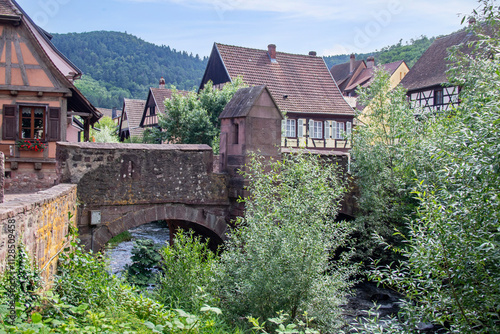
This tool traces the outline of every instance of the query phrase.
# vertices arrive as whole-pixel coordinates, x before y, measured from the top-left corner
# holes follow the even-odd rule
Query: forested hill
[[[83,78],[75,83],[82,92],[95,106],[108,108],[117,107],[121,108],[124,98],[146,99],[149,87],[157,87],[160,77],[164,76],[167,86],[174,85],[179,89],[190,90],[200,84],[208,59],[176,50],[166,46],[158,46],[126,33],[103,31],[94,32],[59,34],[54,34],[52,41],[59,50],[84,72]]]
[[[384,64],[402,60],[411,68],[432,43],[435,39],[435,37],[429,38],[423,36],[416,40],[412,39],[410,41],[403,44],[402,40],[397,44],[385,47],[372,53],[356,54],[356,59],[361,60],[366,60],[368,56],[374,56],[375,58],[376,64]],[[334,65],[345,63],[349,61],[350,55],[346,54],[344,55],[339,55],[324,57],[326,64],[330,68]]]

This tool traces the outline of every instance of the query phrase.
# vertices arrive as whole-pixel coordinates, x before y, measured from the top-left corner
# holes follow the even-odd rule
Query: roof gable
[[[422,89],[428,87],[444,84],[448,82],[446,74],[447,68],[449,64],[447,60],[446,60],[449,55],[448,49],[453,46],[473,41],[474,35],[464,30],[453,34],[436,39],[415,64],[401,82],[401,83],[408,91]]]
[[[283,117],[276,102],[269,91],[265,85],[259,86],[253,86],[239,89],[225,107],[219,117],[221,119],[230,118],[245,117],[249,116],[250,112],[252,108],[262,96],[262,94],[268,94],[274,105],[276,109],[280,114],[281,118]]]
[[[131,136],[141,136],[144,129],[140,127],[140,124],[146,103],[146,100],[128,99],[124,97],[124,102],[121,120],[120,123],[120,132],[124,130],[123,123],[125,120],[128,121],[128,128]]]
[[[343,98],[324,61],[321,57],[306,55],[299,55],[280,52],[276,52],[276,62],[272,62],[267,52],[268,51],[221,44],[216,43],[212,52],[211,58],[215,57],[212,63],[216,64],[219,57],[229,77],[233,79],[240,76],[247,85],[254,86],[265,85],[273,96],[280,110],[288,112],[326,113],[339,114],[354,114],[353,110]],[[223,77],[223,74],[217,74],[207,68],[202,85],[215,76]],[[220,65],[218,70],[222,71]]]

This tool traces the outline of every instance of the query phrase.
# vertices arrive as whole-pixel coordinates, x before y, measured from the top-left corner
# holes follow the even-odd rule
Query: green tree
[[[356,271],[356,266],[350,266],[345,263],[347,255],[336,261],[331,260],[334,252],[340,247],[345,246],[351,227],[345,222],[334,221],[345,189],[338,178],[338,171],[335,165],[323,162],[317,156],[302,154],[285,156],[282,161],[266,163],[263,157],[253,156],[245,176],[249,181],[248,191],[251,195],[245,199],[246,209],[245,218],[238,218],[236,230],[232,231],[221,257],[219,269],[220,295],[224,307],[233,318],[249,316],[262,319],[274,318],[278,311],[283,311],[295,319],[306,311],[330,331],[341,325],[340,306],[351,283],[350,278]]]
[[[94,129],[91,129],[91,135],[95,140],[95,142],[106,143],[119,143],[119,139],[117,133],[117,126],[113,120],[109,117],[103,116],[96,125]]]
[[[497,95],[500,90],[500,53],[499,32],[500,20],[499,9],[489,1],[482,1],[482,10],[476,14],[478,23],[474,30],[479,39],[472,47],[473,53],[462,54],[459,47],[450,59],[454,62],[450,75],[451,83],[462,85],[461,104],[457,109],[437,116],[435,122],[427,124],[429,138],[421,150],[415,150],[414,156],[424,159],[435,168],[417,171],[414,196],[418,198],[419,204],[415,211],[415,217],[408,223],[404,246],[398,249],[403,259],[390,266],[377,268],[373,273],[374,278],[399,290],[406,295],[397,321],[384,329],[383,333],[418,333],[417,325],[423,321],[441,325],[450,333],[496,333],[500,332],[500,237],[500,162],[500,102]],[[365,325],[365,333],[379,332]]]
[[[199,93],[191,92],[187,95],[183,95],[174,90],[171,98],[165,101],[165,114],[160,114],[158,124],[161,129],[154,129],[149,132],[147,136],[149,142],[159,142],[166,141],[174,143],[191,144],[202,144],[213,145],[214,139],[218,137],[220,132],[220,122],[218,118],[220,114],[239,88],[245,87],[241,78],[238,78],[231,83],[225,84],[222,89],[215,89],[210,81]]]
[[[425,138],[429,122],[417,121],[413,112],[407,105],[405,90],[400,86],[390,91],[390,75],[382,69],[377,67],[374,81],[369,87],[358,89],[360,103],[369,106],[356,115],[359,124],[355,129],[352,136],[353,146],[352,152],[353,156],[352,171],[359,190],[357,201],[359,209],[355,220],[358,239],[357,248],[358,259],[366,261],[370,258],[383,259],[387,262],[393,261],[392,252],[386,252],[374,237],[374,233],[393,244],[400,244],[401,238],[395,232],[404,230],[405,220],[411,215],[417,202],[411,192],[414,186],[415,170],[421,170],[425,160],[415,156],[415,146],[421,145]]]

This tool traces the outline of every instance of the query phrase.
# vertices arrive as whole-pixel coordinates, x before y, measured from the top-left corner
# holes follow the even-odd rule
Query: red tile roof
[[[233,79],[242,76],[244,82],[251,86],[266,85],[276,101],[281,111],[286,112],[348,114],[354,114],[353,110],[343,98],[324,61],[321,57],[276,52],[276,63],[271,63],[267,50],[263,50],[220,44],[215,44],[229,75]]]
[[[356,60],[354,64],[354,68],[352,72],[350,70],[350,62],[348,62],[332,66],[330,70],[331,73],[336,82],[340,89],[344,88],[346,87],[341,87],[348,84],[348,82],[354,73],[355,73],[359,66],[366,66],[363,60]],[[345,85],[343,85],[344,83],[345,81]]]
[[[370,68],[366,68],[361,71],[357,77],[353,78],[353,80],[346,86],[344,90],[348,92],[354,90],[359,86],[366,87],[370,85],[374,78],[374,67]],[[382,65],[383,69],[391,75],[398,69],[400,65],[404,63],[404,61],[398,61]]]
[[[158,109],[157,110],[161,112],[165,112],[165,107],[164,102],[166,99],[170,99],[172,96],[172,91],[171,89],[163,88],[155,88],[151,87],[151,92],[154,99],[156,103]],[[181,94],[186,96],[189,92],[181,90],[176,91]]]

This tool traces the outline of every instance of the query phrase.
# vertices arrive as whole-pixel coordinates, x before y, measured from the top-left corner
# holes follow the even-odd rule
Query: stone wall
[[[223,205],[228,202],[227,195],[226,176],[213,173],[213,151],[208,145],[179,145],[84,143],[58,143],[57,153],[58,167],[61,183],[71,183],[78,184],[78,199],[86,204],[113,205],[124,205],[166,203],[174,203],[214,205]]]
[[[223,240],[227,225],[227,208],[229,204],[226,175],[214,173],[213,150],[208,145],[177,145],[74,143],[58,143],[57,158],[61,182],[78,184],[77,196],[80,202],[78,210],[78,227],[81,241],[87,249],[98,250],[112,237],[130,228],[155,220],[172,220],[195,224],[207,229]]]
[[[57,184],[57,174],[55,168],[55,161],[41,161],[37,162],[29,161],[21,161],[21,159],[17,159],[18,161],[11,161],[16,159],[8,158],[7,156],[6,163],[5,184],[4,182],[5,193],[10,194],[16,194],[33,192],[47,189],[52,187]]]
[[[20,195],[5,195],[5,202],[0,205],[0,256],[1,270],[3,271],[7,259],[9,239],[18,242],[22,240],[26,247],[28,253],[34,257],[38,266],[42,270],[42,276],[46,282],[50,282],[52,275],[56,272],[58,254],[67,244],[67,237],[69,224],[74,224],[74,220],[69,220],[69,214],[76,216],[76,186],[69,184],[61,184],[46,190],[35,193]]]

